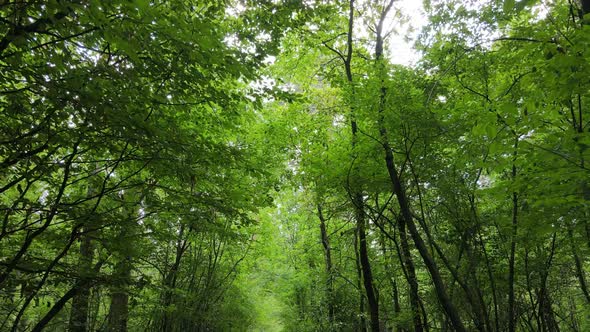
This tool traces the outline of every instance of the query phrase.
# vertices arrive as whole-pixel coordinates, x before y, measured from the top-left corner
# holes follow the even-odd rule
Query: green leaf
[[[503,9],[504,13],[508,13],[512,11],[514,9],[515,5],[515,0],[503,0]]]

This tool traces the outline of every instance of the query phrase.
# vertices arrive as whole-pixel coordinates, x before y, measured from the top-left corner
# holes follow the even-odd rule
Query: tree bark
[[[376,332],[380,331],[378,301],[375,295],[375,290],[373,285],[372,274],[366,240],[366,224],[363,197],[362,192],[357,181],[359,172],[355,169],[353,176],[355,180],[351,192],[352,202],[354,206],[357,231],[359,242],[359,260],[362,273],[363,284],[367,298],[367,303],[369,307],[370,323],[371,331]],[[354,91],[352,71],[351,67],[353,44],[354,11],[355,9],[354,0],[350,0],[349,5],[349,14],[347,38],[347,51],[344,63],[347,80],[353,91],[350,100],[354,100]],[[358,131],[358,127],[355,117],[354,106],[351,104],[350,108],[351,112],[351,119],[352,147],[354,152],[356,145]],[[353,157],[353,163],[355,158]]]
[[[93,258],[93,251],[92,240],[86,231],[88,231],[87,227],[81,229],[81,233],[80,255],[78,264],[79,266],[79,277],[78,275],[79,284],[77,292],[73,297],[69,323],[69,332],[84,332],[88,331],[87,321],[88,319],[89,301],[91,286],[89,279],[93,276],[87,275],[91,270]]]
[[[357,229],[355,229],[354,243],[355,259],[356,266],[357,272],[357,288],[359,292],[359,319],[358,323],[359,325],[357,330],[362,332],[366,331],[365,305],[364,301],[365,297],[362,288],[362,272],[360,260],[359,256],[358,242],[358,238]]]
[[[391,283],[392,289],[393,295],[392,293],[393,298],[394,312],[397,317],[401,312],[401,309],[399,296],[399,292],[397,284],[395,278],[391,278]],[[397,323],[394,328],[394,331],[403,331],[403,328],[398,327]]]
[[[363,204],[360,192],[355,198],[356,203],[355,206],[356,212],[357,230],[359,238],[359,255],[363,277],[363,282],[367,298],[370,320],[370,327],[372,332],[380,332],[379,319],[379,306],[374,289],[373,282],[372,273],[369,260],[365,225],[366,227],[366,222],[363,208],[356,205],[357,204]]]
[[[572,253],[574,260],[576,270],[576,274],[583,294],[587,304],[590,304],[590,296],[584,274],[585,274],[584,270],[575,245],[574,242],[572,230],[570,229],[568,232],[568,237],[570,242]]]
[[[80,287],[85,287],[82,283],[78,282],[56,302],[45,316],[33,327],[32,332],[41,332],[46,326],[63,308],[71,298],[75,296],[78,292]],[[76,331],[82,331],[81,329]],[[74,331],[73,329],[69,331]]]
[[[334,321],[334,306],[333,283],[333,274],[332,265],[331,250],[329,238],[327,231],[325,218],[323,214],[322,208],[319,203],[317,206],[318,215],[320,222],[320,226],[321,240],[324,251],[326,270],[327,277],[326,284],[326,291],[328,310],[328,320],[331,328]]]
[[[392,153],[388,143],[384,143],[386,150],[386,163],[402,215],[408,227],[411,236],[430,274],[434,284],[437,296],[442,306],[456,331],[461,332],[466,331],[464,326],[456,309],[450,299],[448,295],[437,265],[428,251],[427,247],[417,229],[411,214],[409,203],[406,196],[405,191],[394,166]]]
[[[122,258],[117,264],[115,268],[115,279],[114,286],[111,291],[111,301],[108,319],[107,332],[127,332],[128,312],[128,307],[129,297],[128,290],[131,268],[128,258]]]
[[[418,290],[418,283],[415,271],[414,263],[412,258],[407,237],[407,230],[406,223],[401,219],[399,219],[397,225],[400,236],[401,254],[407,273],[407,278],[409,289],[410,303],[413,315],[414,331],[419,332],[423,331],[422,321],[420,315],[420,300]]]
[[[547,281],[552,263],[555,250],[556,237],[556,233],[553,233],[550,252],[541,275],[541,285],[539,297],[539,315],[542,319],[543,325],[547,331],[556,332],[560,332],[559,326],[556,320],[552,307],[552,303],[548,288],[547,287]]]
[[[514,289],[515,277],[515,261],[516,241],[518,221],[518,194],[515,190],[512,194],[512,230],[510,247],[509,266],[508,284],[509,288],[508,299],[508,320],[509,326],[508,328],[509,332],[514,332],[516,327],[515,308],[515,293]],[[518,138],[516,138],[514,146],[512,172],[512,181],[516,181],[517,169],[515,164],[517,156]]]
[[[49,311],[39,321],[33,328],[31,331],[34,332],[38,332],[43,331],[47,324],[60,312],[70,299],[74,297],[77,293],[91,282],[91,280],[87,278],[88,279],[80,279],[57,301],[55,303]],[[89,267],[89,272],[93,274],[97,274],[104,263],[103,259],[93,266]]]
[[[162,331],[172,331],[172,313],[167,308],[174,302],[173,295],[176,285],[178,272],[182,258],[188,246],[188,241],[184,238],[185,226],[181,224],[176,245],[176,250],[175,259],[173,264],[165,278],[164,283],[163,307],[164,311],[161,328]]]
[[[385,73],[384,72],[382,56],[383,48],[382,28],[386,15],[394,1],[390,1],[382,13],[377,27],[375,52],[376,64],[379,68],[382,76],[378,112],[378,122],[379,130],[385,155],[385,160],[391,183],[399,204],[401,212],[401,217],[407,226],[411,236],[417,248],[421,255],[433,281],[438,298],[453,326],[455,331],[462,332],[466,330],[461,320],[458,312],[454,306],[448,295],[437,265],[432,257],[417,228],[411,213],[410,204],[406,195],[406,189],[400,178],[396,168],[392,151],[388,141],[388,137],[387,130],[384,123],[384,115],[386,88],[383,81]]]

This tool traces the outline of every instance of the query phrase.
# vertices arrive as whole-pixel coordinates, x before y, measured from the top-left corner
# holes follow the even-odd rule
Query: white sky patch
[[[335,127],[341,127],[345,125],[346,123],[346,119],[344,115],[340,114],[335,114],[333,117],[332,125]]]
[[[545,1],[540,2],[542,3],[537,4],[532,7],[532,11],[535,15],[534,16],[536,17],[534,22],[538,22],[542,20],[546,19],[550,11],[549,4]]]
[[[268,55],[262,62],[264,63],[262,64],[269,65],[274,64],[276,60],[276,56],[270,55]]]
[[[75,128],[76,126],[75,119],[73,114],[69,114],[71,115],[69,116],[67,124],[68,128]]]
[[[272,78],[267,76],[262,76],[259,80],[255,80],[257,81],[251,83],[250,86],[256,90],[262,91],[265,88],[272,88],[276,83],[275,79]]]
[[[137,222],[139,225],[143,225],[144,223],[143,219],[145,218],[146,214],[145,208],[141,207],[138,210],[138,217]]]
[[[489,188],[492,184],[493,181],[492,180],[489,176],[485,175],[482,174],[477,181],[477,184],[480,189],[487,188]]]
[[[260,33],[255,37],[258,42],[268,42],[272,40],[272,37],[269,33],[263,32],[261,33]]]
[[[234,2],[231,6],[227,6],[225,10],[225,13],[227,16],[234,17],[234,18],[240,16],[244,11],[245,13],[246,8],[244,5],[238,2]]]
[[[49,195],[49,190],[45,189],[42,193],[39,198],[39,202],[42,204],[45,204]]]
[[[420,60],[421,56],[419,52],[415,50],[413,46],[422,28],[428,24],[428,18],[424,11],[422,1],[412,0],[397,0],[392,9],[384,27],[386,33],[393,30],[387,41],[390,61],[395,64],[399,64],[409,66],[415,65]],[[396,13],[400,12],[406,19],[401,21]]]

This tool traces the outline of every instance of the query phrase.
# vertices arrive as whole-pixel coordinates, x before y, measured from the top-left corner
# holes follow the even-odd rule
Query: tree
[[[93,1],[7,2],[0,4],[0,222],[0,331],[190,331],[194,330],[379,331],[586,331],[590,303],[587,255],[590,251],[588,160],[589,49],[587,1],[425,1],[429,21],[417,44],[424,57],[414,66],[393,65],[395,50],[388,44],[393,24],[404,23],[404,11],[395,0],[330,3],[319,1]]]

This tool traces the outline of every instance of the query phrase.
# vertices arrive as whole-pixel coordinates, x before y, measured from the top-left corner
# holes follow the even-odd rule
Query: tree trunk
[[[88,280],[93,277],[87,274],[91,271],[94,251],[92,244],[92,240],[87,232],[88,228],[84,227],[81,231],[80,255],[78,264],[79,270],[79,277],[78,275],[79,284],[78,289],[72,300],[72,306],[69,323],[69,332],[84,332],[88,331],[87,320],[88,320],[89,302],[91,284]]]
[[[481,252],[483,253],[486,266],[486,270],[489,282],[490,282],[490,288],[492,295],[494,315],[494,329],[492,330],[499,331],[500,329],[499,317],[498,310],[498,306],[497,293],[495,279],[493,273],[493,267],[486,249],[484,241],[481,233],[481,229],[478,229],[478,236],[477,241],[481,248]],[[472,195],[470,195],[470,202],[471,210],[475,219],[479,220],[476,209],[475,204],[475,197]]]
[[[107,332],[127,332],[128,308],[129,297],[128,290],[131,268],[128,258],[122,258],[117,264],[115,268],[115,276],[114,286],[111,291],[111,301],[108,319]]]
[[[60,312],[70,299],[77,295],[80,290],[87,286],[85,283],[91,283],[90,279],[86,278],[87,279],[80,279],[57,301],[54,304],[51,308],[38,322],[31,331],[34,332],[38,332],[43,331],[47,324]],[[88,272],[94,275],[94,274],[98,273],[104,262],[105,261],[98,261],[94,266],[90,266]]]
[[[401,312],[401,308],[400,304],[399,293],[398,287],[395,278],[391,278],[391,283],[392,289],[393,295],[392,293],[393,299],[394,312],[396,316],[397,318]],[[398,327],[397,323],[394,328],[394,331],[403,331],[403,328]]]
[[[437,265],[431,255],[414,222],[411,211],[409,202],[407,198],[404,185],[401,181],[397,172],[395,165],[392,151],[388,141],[387,129],[385,128],[383,115],[386,89],[382,86],[379,109],[379,118],[378,123],[383,147],[385,154],[385,161],[392,185],[393,191],[396,195],[401,212],[401,216],[406,224],[413,240],[432,278],[438,298],[442,306],[449,318],[455,330],[460,332],[465,331],[464,327],[458,312],[454,306],[448,295]]]
[[[356,213],[357,229],[359,240],[359,255],[363,277],[363,282],[367,298],[370,320],[370,327],[372,332],[380,332],[379,317],[379,307],[373,284],[372,273],[370,265],[369,258],[366,236],[364,209],[362,209],[362,197],[360,193],[358,193],[355,198],[356,204],[355,203]],[[361,206],[357,206],[358,203]]]
[[[399,219],[397,224],[400,237],[401,251],[401,255],[403,258],[403,263],[405,266],[409,290],[410,302],[413,315],[414,329],[415,332],[419,332],[423,331],[422,322],[420,316],[420,300],[418,290],[418,283],[415,271],[414,263],[411,254],[407,237],[406,226],[405,222],[401,219]]]
[[[371,321],[370,323],[371,331],[376,332],[380,331],[379,322],[379,316],[378,301],[375,295],[375,290],[373,285],[371,268],[366,240],[366,232],[365,230],[366,224],[363,197],[358,182],[358,171],[355,167],[353,174],[353,187],[351,191],[352,202],[354,206],[356,223],[359,242],[359,260],[362,273],[363,284],[367,298],[367,302]],[[349,5],[349,14],[347,40],[347,53],[344,62],[347,81],[353,89],[351,96],[351,101],[354,100],[354,91],[352,71],[351,67],[353,44],[354,11],[355,9],[354,0],[350,0]],[[352,144],[353,152],[356,145],[358,130],[357,123],[355,117],[354,107],[351,102],[350,111],[351,109],[351,122]],[[353,163],[355,158],[353,157]]]
[[[164,283],[163,307],[164,311],[161,328],[161,331],[172,331],[172,313],[168,309],[173,302],[174,289],[176,288],[176,284],[178,272],[182,258],[188,246],[188,242],[184,238],[184,233],[185,229],[184,225],[181,225],[176,245],[176,250],[175,259],[173,264],[165,278]]]
[[[33,327],[32,332],[42,332],[47,325],[63,308],[71,298],[75,296],[78,292],[80,287],[86,287],[82,283],[78,282],[56,302],[45,316]],[[68,331],[74,331],[73,329]],[[81,329],[76,331],[82,331]]]
[[[518,194],[515,190],[512,194],[512,230],[510,247],[509,266],[508,284],[509,288],[508,299],[508,314],[509,332],[514,332],[516,327],[515,308],[515,293],[514,289],[515,277],[515,260],[516,242],[518,219]],[[516,138],[514,146],[512,172],[512,181],[516,181],[517,169],[515,164],[517,156],[518,138]]]
[[[547,331],[556,332],[560,332],[559,326],[556,321],[554,313],[552,307],[552,303],[548,288],[547,287],[547,281],[552,263],[555,251],[556,233],[553,233],[551,245],[551,249],[549,253],[549,256],[543,270],[541,277],[541,287],[539,297],[539,316],[541,316],[543,324]]]
[[[365,296],[362,289],[362,271],[361,267],[359,251],[358,247],[358,238],[357,229],[355,229],[354,243],[355,259],[356,266],[357,272],[357,288],[359,292],[359,319],[358,323],[359,325],[357,329],[359,331],[365,332],[366,330],[365,307],[365,302],[364,304]]]
[[[386,130],[383,125],[383,120],[381,116],[380,124],[381,134],[384,142],[383,147],[385,151],[385,156],[386,164],[394,192],[396,195],[401,212],[401,216],[404,220],[407,226],[411,236],[430,274],[433,281],[437,296],[442,306],[449,318],[455,330],[461,332],[466,330],[460,318],[459,314],[448,295],[443,280],[436,263],[432,257],[417,228],[412,216],[408,199],[407,199],[404,186],[400,179],[395,166],[392,152],[387,139]]]
[[[386,7],[382,10],[376,31],[376,39],[375,54],[376,64],[381,75],[381,82],[380,95],[378,109],[378,125],[384,151],[386,164],[390,179],[401,210],[401,217],[408,228],[416,246],[422,257],[426,266],[429,271],[434,283],[435,289],[440,302],[452,323],[455,330],[460,332],[465,331],[463,324],[458,313],[450,299],[447,293],[441,276],[436,263],[428,251],[427,247],[417,229],[412,216],[410,208],[410,204],[407,199],[404,185],[401,181],[397,172],[395,165],[392,151],[388,141],[388,137],[384,122],[384,113],[386,93],[387,89],[384,84],[385,71],[383,60],[383,41],[382,30],[385,19],[392,6],[394,1],[390,0]]]
[[[327,276],[326,285],[326,293],[328,309],[328,320],[331,328],[334,321],[334,306],[333,283],[333,275],[332,266],[331,249],[328,235],[326,225],[326,221],[323,214],[322,208],[319,203],[317,206],[319,221],[320,219],[320,225],[321,241],[323,246],[325,258],[326,272]]]
[[[575,246],[573,236],[571,229],[568,232],[568,238],[570,242],[572,253],[574,260],[576,270],[576,274],[580,285],[580,289],[581,289],[587,304],[590,304],[590,296],[584,274],[585,274],[581,261],[577,252],[576,244]]]

